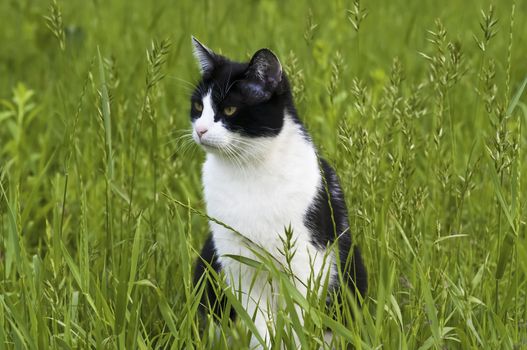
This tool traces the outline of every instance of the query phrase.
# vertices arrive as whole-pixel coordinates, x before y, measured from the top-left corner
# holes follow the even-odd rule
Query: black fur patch
[[[352,292],[358,291],[364,297],[367,290],[367,275],[358,247],[353,247],[347,213],[347,209],[341,188],[336,173],[323,158],[320,161],[322,179],[317,196],[305,216],[305,225],[311,229],[313,244],[322,249],[331,244],[338,238],[337,242],[340,261],[340,268],[347,283]],[[339,288],[336,284],[333,288]]]

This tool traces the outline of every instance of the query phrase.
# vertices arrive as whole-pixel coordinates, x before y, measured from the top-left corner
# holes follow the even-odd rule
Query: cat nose
[[[205,126],[197,126],[196,129],[196,131],[200,139],[208,130],[209,129]]]

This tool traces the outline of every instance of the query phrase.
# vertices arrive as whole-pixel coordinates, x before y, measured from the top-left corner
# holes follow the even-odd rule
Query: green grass
[[[350,343],[356,349],[527,349],[527,245],[525,216],[527,100],[525,54],[527,43],[527,3],[497,1],[492,11],[486,1],[364,1],[360,5],[339,1],[310,2],[236,1],[51,1],[7,0],[0,4],[0,348],[28,349],[69,348],[135,349],[158,348],[239,348],[247,345],[252,315],[244,314],[237,297],[228,291],[229,302],[245,322],[206,324],[197,318],[197,299],[202,290],[192,287],[192,263],[208,232],[200,184],[200,167],[204,152],[179,140],[188,127],[188,95],[199,74],[191,52],[191,33],[213,49],[242,60],[263,46],[276,51],[293,82],[299,112],[324,156],[335,166],[345,189],[353,235],[362,250],[369,272],[370,289],[361,313],[352,316],[353,305],[346,300],[347,312],[330,319],[318,298],[297,294],[286,275],[268,262],[263,265],[285,291],[275,344],[292,345],[294,330],[304,348],[318,348],[324,327],[336,333],[336,349]],[[294,304],[302,307],[306,324],[301,326]]]

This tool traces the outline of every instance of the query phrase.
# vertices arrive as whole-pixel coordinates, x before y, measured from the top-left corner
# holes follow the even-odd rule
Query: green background
[[[341,1],[53,1],[3,0],[0,5],[0,348],[224,348],[245,346],[249,337],[243,324],[210,326],[201,335],[196,314],[196,292],[191,283],[191,263],[208,232],[199,180],[203,152],[189,142],[189,95],[200,74],[192,54],[190,36],[194,35],[212,49],[239,61],[265,46],[277,53],[293,84],[299,113],[323,156],[334,165],[345,189],[353,236],[362,249],[369,273],[370,290],[361,316],[346,324],[346,316],[338,316],[336,323],[316,323],[325,309],[312,299],[305,316],[303,347],[316,347],[325,326],[339,335],[337,349],[350,342],[355,348],[414,349],[421,348],[527,348],[525,200],[525,157],[527,109],[522,93],[526,76],[527,3],[497,0],[491,12],[487,1],[361,1],[359,12],[367,15],[356,29],[352,24],[357,3]],[[286,309],[281,316],[285,345],[291,346],[290,331],[300,329]]]

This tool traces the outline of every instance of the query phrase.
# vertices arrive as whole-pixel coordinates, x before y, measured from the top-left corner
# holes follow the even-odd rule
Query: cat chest
[[[289,178],[277,172],[253,177],[238,177],[226,174],[211,176],[204,171],[204,192],[207,205],[207,212],[209,216],[235,229],[247,237],[261,243],[272,241],[280,242],[277,236],[283,233],[285,228],[290,225],[298,236],[308,236],[307,229],[304,224],[305,215],[313,200],[317,190],[317,172],[311,176]],[[214,231],[230,231],[216,224],[212,224]]]
[[[205,190],[205,195],[208,215],[234,228],[244,234],[251,235],[281,232],[290,224],[298,230],[303,226],[303,219],[314,194],[309,189],[296,186],[288,186],[283,184],[256,181],[252,182],[240,180],[228,181],[224,180],[215,184],[209,183]]]

